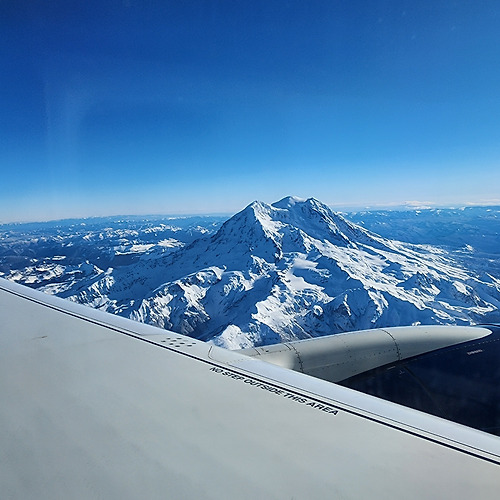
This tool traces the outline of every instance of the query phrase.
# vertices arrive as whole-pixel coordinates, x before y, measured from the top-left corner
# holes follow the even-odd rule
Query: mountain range
[[[211,342],[232,349],[307,338],[357,329],[416,324],[469,324],[500,321],[500,278],[484,269],[468,269],[458,254],[438,246],[407,243],[383,237],[349,221],[317,200],[287,197],[271,205],[256,201],[226,221],[183,242],[170,238],[162,239],[163,245],[151,245],[145,249],[135,244],[136,257],[114,265],[111,259],[104,269],[89,262],[61,268],[65,279],[36,280],[33,273],[19,272],[6,276],[27,283],[27,274],[39,288],[71,300]],[[133,255],[134,245],[121,255]]]

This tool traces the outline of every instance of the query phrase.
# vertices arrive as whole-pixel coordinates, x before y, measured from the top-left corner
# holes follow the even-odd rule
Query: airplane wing
[[[279,498],[471,498],[497,498],[500,485],[500,438],[462,425],[347,388],[310,375],[326,365],[319,352],[278,362],[250,353],[223,350],[197,340],[98,311],[0,279],[0,490],[6,499],[103,498]],[[355,355],[356,337],[345,334],[343,361],[332,352],[336,365],[350,365],[373,368],[370,358],[379,356],[385,365],[394,355],[370,346],[363,356]],[[492,332],[487,328],[467,328],[449,343],[486,337]],[[392,330],[397,359],[404,358],[403,347]],[[303,369],[291,366],[297,358]],[[410,347],[407,356],[416,356]]]

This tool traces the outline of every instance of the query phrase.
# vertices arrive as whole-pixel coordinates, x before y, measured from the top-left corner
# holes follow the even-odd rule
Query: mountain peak
[[[272,204],[272,207],[277,208],[283,209],[287,209],[292,207],[297,204],[307,202],[308,200],[294,196],[288,196]]]
[[[327,241],[331,244],[342,246],[355,246],[360,243],[373,243],[373,238],[367,231],[347,221],[340,215],[335,213],[326,205],[314,198],[304,199],[292,196],[288,196],[270,205],[260,201],[254,201],[240,212],[227,221],[213,237],[212,241],[226,245],[230,240],[234,247],[238,246],[240,255],[249,253],[262,258],[270,262],[280,258],[284,252],[303,252],[320,242]]]
[[[325,204],[315,198],[311,197],[306,199],[294,196],[288,196],[272,204],[271,207],[279,209],[294,209],[308,207],[321,211],[332,212],[330,208]]]

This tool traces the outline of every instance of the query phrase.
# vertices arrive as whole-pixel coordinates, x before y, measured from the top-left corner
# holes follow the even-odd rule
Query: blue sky
[[[7,0],[0,3],[0,162],[2,174],[0,222],[100,215],[163,213],[233,213],[257,198],[270,203],[287,195],[316,198],[335,207],[387,206],[408,203],[445,205],[500,204],[500,4],[496,1],[273,1],[61,1],[39,2]]]

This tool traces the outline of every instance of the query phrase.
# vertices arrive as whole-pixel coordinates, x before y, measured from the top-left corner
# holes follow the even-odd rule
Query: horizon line
[[[440,204],[429,202],[407,202],[405,203],[360,205],[336,204],[325,203],[328,207],[334,211],[342,213],[353,213],[361,211],[404,211],[427,210],[460,210],[468,208],[500,208],[500,200],[491,200],[491,202],[480,203],[470,202],[459,204]],[[243,209],[233,212],[234,211],[223,212],[173,213],[152,212],[154,213],[124,213],[100,215],[80,216],[77,215],[73,216],[51,219],[31,220],[15,220],[4,222],[0,220],[0,226],[38,224],[42,224],[75,221],[89,221],[103,219],[138,218],[152,219],[157,218],[174,219],[182,219],[200,217],[215,217],[213,218],[231,217]]]

